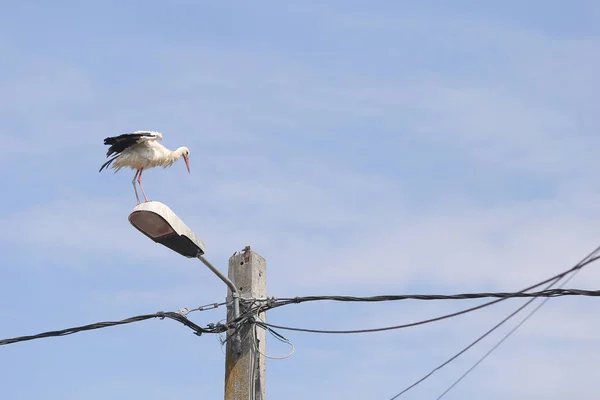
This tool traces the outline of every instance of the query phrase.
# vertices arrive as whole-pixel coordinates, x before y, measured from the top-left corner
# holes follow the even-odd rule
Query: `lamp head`
[[[194,258],[204,254],[204,244],[196,236],[170,208],[159,202],[152,201],[139,204],[134,209],[128,218],[129,222],[138,230],[155,242],[159,243],[188,258]]]

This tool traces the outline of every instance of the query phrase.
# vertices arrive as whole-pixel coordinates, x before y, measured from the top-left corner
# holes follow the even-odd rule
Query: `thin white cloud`
[[[11,185],[44,179],[54,187],[25,201],[15,191],[14,204],[0,215],[0,241],[21,253],[10,255],[10,261],[32,269],[34,257],[61,260],[80,268],[107,268],[102,255],[125,260],[136,279],[116,288],[104,282],[98,292],[88,293],[81,308],[95,315],[101,310],[147,310],[147,305],[188,306],[193,299],[222,298],[222,289],[207,271],[200,272],[136,232],[125,219],[134,204],[129,175],[96,174],[105,154],[101,139],[130,129],[162,129],[167,146],[188,145],[192,150],[192,175],[179,166],[146,174],[145,185],[151,198],[166,202],[205,240],[212,261],[223,267],[231,253],[248,244],[267,258],[269,293],[278,296],[425,291],[515,290],[566,269],[599,241],[595,184],[596,104],[598,58],[595,39],[567,39],[475,21],[371,16],[337,18],[324,14],[318,21],[333,23],[319,42],[324,59],[307,60],[266,48],[237,49],[225,46],[161,40],[151,43],[125,39],[113,45],[133,59],[143,52],[156,68],[141,75],[119,71],[119,80],[105,81],[107,72],[56,60],[27,60],[27,67],[0,82],[5,97],[0,102],[12,114],[0,137],[26,154],[16,151],[3,157],[2,162],[26,161]],[[305,398],[307,386],[313,398],[388,396],[499,318],[497,308],[470,317],[422,329],[366,338],[294,338],[297,355],[270,372],[269,391],[286,398]],[[493,394],[500,398],[531,396],[590,398],[597,323],[592,308],[548,307],[477,371],[455,396]],[[441,188],[435,172],[423,175],[399,162],[403,149],[425,162],[440,160],[430,149],[443,149],[449,172],[457,159],[493,181],[496,173],[519,174],[553,188],[536,201],[510,196],[491,204],[451,192],[456,180]],[[390,314],[341,315],[324,306],[312,315],[299,317],[294,323],[328,323],[331,327],[378,326],[390,321]],[[446,310],[447,305],[409,306],[392,316],[412,320]],[[440,389],[481,353],[473,353],[428,387]],[[600,275],[592,265],[572,285],[596,288]],[[411,181],[431,187],[431,199],[411,198]],[[61,157],[68,155],[75,166],[67,179],[55,179],[68,170]],[[100,389],[115,393],[130,386],[113,381]],[[353,43],[352,52],[336,53],[338,44]],[[577,348],[557,347],[559,342],[577,343]],[[395,37],[394,46],[382,42],[382,37]],[[371,167],[387,156],[387,167]],[[367,63],[378,64],[376,75]],[[474,197],[486,194],[471,188]],[[24,252],[34,246],[37,254]]]

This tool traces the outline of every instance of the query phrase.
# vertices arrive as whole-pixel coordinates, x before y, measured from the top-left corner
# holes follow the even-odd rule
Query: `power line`
[[[158,318],[162,319],[167,318],[177,321],[190,328],[196,335],[200,335],[204,333],[219,333],[224,332],[228,329],[225,325],[217,324],[210,324],[207,328],[203,328],[189,320],[184,316],[179,313],[173,312],[158,312],[156,313],[137,316],[117,321],[99,322],[81,326],[54,331],[50,331],[30,336],[24,336],[0,340],[0,345],[6,345],[24,341],[53,337],[64,336],[84,331],[92,330],[127,324],[138,322],[154,318]]]
[[[507,339],[518,329],[530,318],[551,298],[549,297],[543,299],[541,303],[536,307],[524,318],[512,329],[507,333],[487,352],[472,366],[466,371],[450,386],[436,399],[438,400],[443,397],[451,390],[482,362],[494,351]],[[572,275],[561,284],[561,287],[566,285],[570,281],[582,270],[580,269],[575,271]],[[535,300],[533,299],[525,303],[525,307]],[[521,310],[520,307],[517,312]],[[558,283],[557,280],[554,284]]]
[[[267,299],[268,305],[262,310],[268,310],[291,304],[298,304],[306,302],[323,301],[354,302],[377,302],[407,300],[453,300],[468,299],[491,298],[516,298],[578,296],[589,296],[596,297],[600,296],[600,290],[566,289],[551,289],[541,291],[528,293],[520,292],[495,292],[473,293],[467,293],[448,295],[436,294],[430,295],[420,294],[398,295],[382,295],[361,297],[353,296],[328,295],[316,296],[307,296],[288,298],[273,298]]]
[[[251,322],[273,333],[271,328],[314,333],[337,334],[366,333],[399,329],[421,325],[446,319],[468,313],[500,302],[510,298],[529,298],[531,299],[475,341],[415,383],[397,395],[393,399],[408,391],[464,353],[527,306],[538,297],[544,297],[545,301],[531,313],[439,397],[441,398],[490,354],[509,336],[540,308],[550,297],[573,296],[600,296],[600,290],[564,289],[549,289],[572,272],[574,274],[561,285],[562,287],[585,266],[600,259],[600,256],[591,257],[599,251],[600,247],[571,269],[523,290],[519,292],[470,293],[448,295],[384,295],[363,297],[351,296],[310,296],[289,298],[243,299],[250,305],[240,317],[226,325],[220,323],[214,324],[208,324],[207,328],[203,328],[187,319],[186,315],[191,312],[217,308],[228,303],[212,303],[192,309],[184,308],[176,312],[160,312],[133,317],[118,321],[101,322],[55,331],[51,331],[29,336],[24,336],[8,339],[0,340],[0,345],[3,345],[49,337],[64,336],[79,332],[138,322],[153,318],[168,318],[179,322],[193,330],[196,335],[200,335],[204,333],[223,333],[230,329],[238,330],[241,325]],[[314,301],[369,302],[391,301],[412,299],[417,300],[442,300],[488,298],[498,298],[493,301],[453,313],[430,319],[406,324],[380,328],[352,330],[321,330],[281,326],[255,320],[252,315],[285,305]],[[548,283],[550,283],[545,290],[526,293],[528,291]]]
[[[478,343],[511,318],[526,307],[526,306],[536,299],[534,298],[529,300],[515,311],[506,317],[492,328],[472,342],[467,346],[441,364],[436,367],[427,374],[406,388],[395,396],[390,399],[393,400],[412,389],[430,377],[436,372],[452,362]]]
[[[390,399],[394,400],[415,387],[434,374],[434,373],[447,365],[463,354],[498,328],[536,299],[532,298],[489,330],[463,349],[435,368],[427,374]],[[522,290],[523,291],[527,291],[548,283],[550,284],[545,288],[548,289],[569,274],[573,273],[573,277],[577,273],[584,267],[600,259],[600,256],[593,256],[600,251],[600,245],[595,250],[590,253],[580,261],[573,267],[566,271],[540,283]],[[494,301],[497,302],[502,301],[503,299]],[[571,278],[564,283],[569,281]]]
[[[302,328],[283,326],[268,323],[256,322],[260,326],[300,332],[328,334],[347,334],[370,333],[394,330],[417,326],[439,321],[465,314],[481,309],[506,300],[511,297],[504,297],[486,303],[442,316],[429,319],[406,324],[377,328],[349,330],[329,330]],[[525,292],[554,281],[561,279],[568,274],[577,270],[590,263],[599,260],[600,256],[589,259],[586,263],[579,264],[568,270],[522,290],[519,292]]]
[[[438,400],[445,396],[452,389],[473,370],[511,335],[529,318],[544,304],[543,302],[539,305],[518,324],[510,331],[473,365],[445,390],[437,399]],[[532,299],[512,313],[497,325],[494,329],[500,326],[510,318],[515,315],[530,304],[530,303],[536,299]],[[471,346],[470,346],[464,350],[468,350]],[[549,298],[544,299],[546,302]],[[474,342],[473,345],[477,343]]]

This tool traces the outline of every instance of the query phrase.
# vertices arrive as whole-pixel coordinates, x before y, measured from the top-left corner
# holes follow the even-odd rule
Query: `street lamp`
[[[159,243],[184,256],[190,258],[197,258],[201,261],[228,286],[232,293],[233,301],[233,313],[236,320],[239,316],[239,303],[240,295],[234,283],[226,276],[222,273],[204,257],[205,250],[203,243],[169,207],[162,203],[155,201],[151,201],[142,203],[136,206],[128,217],[129,222],[137,229],[156,243]]]

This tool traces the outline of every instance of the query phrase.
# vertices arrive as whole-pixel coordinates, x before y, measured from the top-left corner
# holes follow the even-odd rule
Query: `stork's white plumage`
[[[106,157],[117,154],[102,165],[99,172],[110,166],[117,172],[126,166],[137,171],[132,181],[138,205],[140,201],[135,183],[136,177],[146,201],[149,201],[147,197],[141,181],[142,172],[147,169],[159,166],[166,168],[170,166],[177,160],[182,157],[184,158],[188,172],[190,172],[189,159],[189,149],[186,147],[179,147],[174,152],[157,142],[162,140],[162,133],[154,131],[137,131],[113,137],[108,137],[104,139],[104,144],[110,146],[107,152]]]

